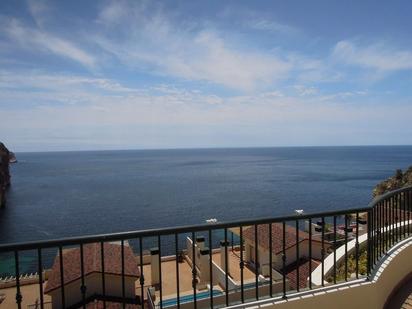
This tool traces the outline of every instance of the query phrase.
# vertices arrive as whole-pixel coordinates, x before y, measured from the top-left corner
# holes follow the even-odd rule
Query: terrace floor
[[[172,297],[176,297],[177,293],[176,281],[176,260],[173,259],[168,261],[162,261],[161,265],[162,275],[162,297],[166,299]],[[184,295],[193,293],[192,280],[192,270],[190,264],[185,260],[181,263],[179,263],[179,292],[181,296]],[[228,257],[229,275],[234,281],[240,284],[241,278],[241,273],[239,263],[240,263],[239,252],[237,251],[232,252],[232,250],[228,248]],[[151,270],[151,264],[147,264],[143,266],[143,273],[145,280],[145,299],[147,296],[147,288],[152,285]],[[247,283],[255,280],[255,273],[246,266],[243,271],[244,275],[244,282]],[[220,252],[215,252],[212,256],[213,261],[220,267]],[[136,281],[136,295],[141,295],[141,289],[139,281]],[[156,289],[156,297],[160,297],[160,291]],[[197,289],[198,292],[206,291],[206,289]]]
[[[174,259],[169,261],[162,261],[161,265],[162,279],[162,297],[166,298],[177,295],[176,274],[176,260]],[[192,281],[192,271],[191,267],[185,259],[182,263],[179,263],[179,293],[183,295],[193,292]],[[145,280],[145,286],[147,287],[152,285],[151,270],[151,265],[149,264],[143,266],[143,272]],[[136,295],[141,295],[141,288],[139,282],[140,281],[136,281]],[[159,290],[156,291],[156,296],[159,296],[160,294]],[[146,297],[146,290],[145,292],[145,299]]]
[[[23,308],[36,308],[34,307],[29,307],[30,305],[34,305],[39,298],[40,293],[39,292],[39,284],[30,284],[26,285],[22,285],[20,288],[22,296],[23,296],[21,306]],[[0,295],[4,295],[4,300],[0,304],[0,308],[17,308],[16,301],[16,287],[11,287],[9,288],[0,289]],[[51,301],[50,296],[44,294],[44,302],[47,303]]]
[[[228,248],[228,272],[230,276],[235,282],[240,283],[241,281],[240,258],[239,256],[241,252],[235,251],[232,252],[232,250]],[[243,271],[244,282],[249,282],[247,281],[255,280],[255,273],[251,269],[246,266]],[[212,254],[212,259],[217,265],[221,267],[220,258],[220,252],[219,252]]]

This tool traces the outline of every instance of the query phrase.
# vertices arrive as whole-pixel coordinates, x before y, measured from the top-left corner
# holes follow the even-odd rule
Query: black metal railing
[[[407,187],[384,195],[376,199],[367,207],[337,211],[211,224],[80,237],[34,242],[0,245],[0,255],[14,264],[14,272],[5,275],[7,279],[0,279],[0,296],[5,288],[15,287],[15,306],[35,308],[64,308],[86,308],[88,301],[99,302],[104,309],[112,303],[121,303],[124,308],[216,308],[278,296],[286,298],[294,293],[352,280],[370,277],[380,260],[396,244],[411,235],[412,187]],[[35,282],[24,277],[21,270],[27,260],[34,261],[36,276]],[[51,252],[56,258],[50,271],[52,260],[46,261],[46,254]],[[77,252],[72,259],[68,259],[68,252]],[[54,280],[54,290],[47,286]],[[91,255],[93,243],[96,253]],[[108,252],[110,242],[112,251]]]

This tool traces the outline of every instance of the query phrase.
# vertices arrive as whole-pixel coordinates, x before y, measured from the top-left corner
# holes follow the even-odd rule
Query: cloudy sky
[[[410,1],[377,2],[373,1],[136,1],[10,1],[0,1],[0,139],[16,151],[111,149],[332,145],[412,144],[412,22]]]

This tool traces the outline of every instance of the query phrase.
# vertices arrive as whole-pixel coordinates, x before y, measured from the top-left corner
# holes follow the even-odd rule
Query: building
[[[122,270],[121,245],[110,243],[104,243],[104,249],[105,297],[103,297],[102,284],[102,272],[101,247],[100,243],[87,244],[83,246],[84,277],[86,289],[86,303],[92,303],[98,300],[104,300],[114,301],[122,298]],[[81,282],[81,271],[80,248],[63,250],[64,282],[64,293],[65,297],[64,302],[66,307],[82,304]],[[129,304],[138,303],[138,300],[135,295],[135,282],[140,276],[137,259],[134,255],[132,250],[128,245],[124,245],[124,252],[125,296]],[[62,300],[60,270],[60,256],[57,256],[55,260],[45,288],[45,293],[51,296],[53,308],[60,308],[62,305]]]
[[[245,245],[245,260],[251,264],[264,276],[270,275],[270,260],[269,251],[270,247],[269,240],[269,227],[266,223],[265,225],[258,225],[257,231],[258,251],[257,262],[255,256],[255,226],[246,228],[243,233]],[[296,236],[296,228],[289,225],[285,224],[285,252],[286,258],[285,265],[288,266],[297,262],[297,244],[299,247],[299,260],[309,260],[309,234],[299,229]],[[272,267],[276,270],[280,271],[283,267],[283,262],[282,258],[283,252],[283,223],[272,223]],[[321,260],[322,256],[322,241],[316,237],[312,237],[312,251],[311,258],[317,260]],[[330,242],[324,241],[325,253],[330,246]]]

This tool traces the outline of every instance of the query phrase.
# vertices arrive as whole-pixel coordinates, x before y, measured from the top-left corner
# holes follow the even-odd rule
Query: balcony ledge
[[[349,308],[353,309],[362,308],[383,308],[388,299],[397,285],[412,272],[412,236],[400,242],[388,251],[388,252],[378,263],[370,276],[370,280],[366,278],[355,280],[313,290],[292,294],[285,299],[279,297],[226,307],[231,309],[250,308],[267,308],[284,309],[301,308],[310,309],[333,308],[337,309]]]

